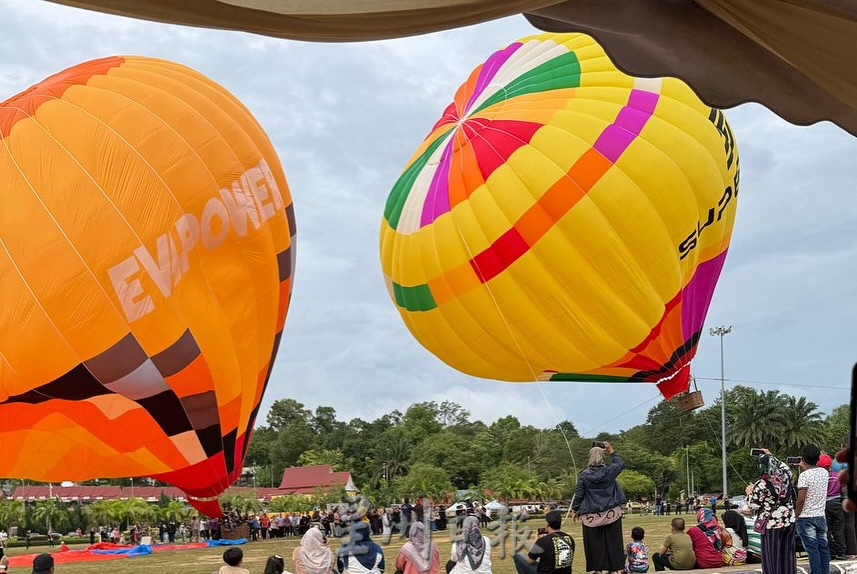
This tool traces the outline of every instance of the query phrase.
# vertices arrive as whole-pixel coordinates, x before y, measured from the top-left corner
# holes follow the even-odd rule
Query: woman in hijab
[[[700,569],[719,567],[723,565],[722,551],[724,546],[719,525],[710,508],[700,508],[697,512],[698,525],[689,529],[688,534],[692,540],[694,553],[696,557],[696,567]]]
[[[283,557],[275,554],[268,558],[264,569],[263,574],[283,574],[285,570],[285,565]]]
[[[730,510],[723,513],[723,522],[726,529],[733,539],[733,545],[739,548],[746,549],[749,543],[747,527],[743,517],[733,510]]]
[[[303,536],[299,546],[293,551],[292,558],[295,566],[294,574],[333,574],[333,554],[326,544],[327,540],[323,532],[318,528],[310,528]]]
[[[490,556],[490,540],[482,535],[478,519],[474,516],[467,516],[462,523],[462,529],[460,538],[454,542],[451,548],[451,557],[446,569],[448,574],[492,574],[492,568]]]
[[[349,540],[341,546],[337,553],[337,569],[340,573],[357,574],[383,574],[385,567],[384,555],[381,547],[371,540],[369,524],[361,521],[354,521],[349,528]]]
[[[579,475],[572,504],[575,520],[581,520],[583,527],[583,543],[587,572],[596,572],[607,571],[613,573],[623,572],[625,564],[625,548],[623,540],[621,507],[627,499],[616,479],[624,467],[624,461],[613,449],[609,442],[604,442],[604,448],[596,447],[591,448],[588,465]],[[610,457],[608,462],[605,457],[605,453]]]
[[[728,510],[723,513],[724,532],[725,530],[724,539],[723,559],[725,565],[742,565],[748,562],[748,551],[749,539],[745,522],[743,517],[733,510]]]
[[[409,529],[409,539],[400,550],[395,562],[396,572],[401,571],[405,574],[439,574],[439,551],[436,544],[430,542],[424,522],[414,522]]]
[[[766,451],[758,459],[761,478],[746,489],[748,506],[756,515],[754,530],[762,535],[762,567],[764,572],[775,572],[779,574],[796,574],[795,531],[795,518],[794,505],[796,496],[790,468]]]

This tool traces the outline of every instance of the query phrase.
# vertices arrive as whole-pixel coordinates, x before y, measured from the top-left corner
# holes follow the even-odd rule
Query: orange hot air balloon
[[[0,476],[49,481],[148,475],[183,488],[194,507],[212,516],[221,513],[216,498],[237,478],[281,336],[291,292],[294,257],[295,220],[289,190],[273,146],[250,112],[222,87],[189,68],[167,61],[138,57],[112,57],[84,63],[53,76],[0,104],[0,416]]]

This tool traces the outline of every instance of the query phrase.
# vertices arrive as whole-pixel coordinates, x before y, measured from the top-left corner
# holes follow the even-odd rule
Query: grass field
[[[210,574],[218,569],[222,562],[223,548],[209,548],[158,552],[151,555],[107,561],[57,564],[56,574],[143,574],[168,573],[191,574]],[[300,540],[293,538],[253,542],[242,546],[245,556],[244,566],[254,574],[261,574],[267,557],[273,554],[279,554],[285,557],[288,570],[292,570],[291,553]],[[635,526],[642,526],[646,531],[646,540],[650,547],[650,553],[655,552],[669,531],[669,524],[673,516],[644,516],[635,515],[623,517],[623,527],[626,543],[630,538],[630,530]],[[574,537],[577,547],[574,559],[573,573],[586,572],[582,548],[581,524],[569,520],[564,523],[564,530]],[[515,569],[509,553],[509,538],[504,543],[505,559],[500,559],[500,546],[492,547],[491,554],[494,574],[515,574]],[[387,574],[394,573],[394,560],[404,540],[393,538],[389,545],[382,545],[387,563]],[[449,557],[451,544],[447,532],[434,533],[432,540],[439,545],[441,556],[441,570]],[[531,520],[525,524],[532,528],[534,539],[536,528],[544,526],[543,520]],[[24,549],[13,548],[7,552],[11,556],[27,553]],[[335,551],[340,544],[332,538],[330,547]],[[485,536],[493,538],[495,533],[484,529]],[[15,567],[12,571],[26,572],[23,567]],[[685,520],[694,520],[690,515],[684,515]]]

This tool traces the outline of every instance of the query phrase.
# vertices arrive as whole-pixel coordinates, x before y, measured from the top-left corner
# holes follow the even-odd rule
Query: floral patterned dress
[[[779,468],[766,479],[764,477],[755,483],[749,497],[748,504],[756,513],[757,520],[767,519],[766,529],[784,528],[794,524],[796,520],[793,497],[787,494],[783,496],[777,494],[777,487],[791,488],[790,482],[784,485],[778,484],[777,477],[783,473],[791,474],[791,470],[783,463],[779,461]]]

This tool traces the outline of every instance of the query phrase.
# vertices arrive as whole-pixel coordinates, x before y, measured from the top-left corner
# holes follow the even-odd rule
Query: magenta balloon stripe
[[[470,109],[473,103],[482,93],[499,70],[508,60],[523,44],[520,42],[515,42],[504,49],[496,52],[484,63],[477,79],[476,85],[473,92],[468,101],[464,113],[466,114]]]
[[[716,283],[725,261],[728,249],[709,260],[698,264],[695,272],[688,284],[682,289],[681,297],[682,305],[682,328],[684,336],[688,338],[701,329],[715,289]]]
[[[425,200],[423,204],[420,227],[423,227],[431,224],[441,215],[450,211],[449,186],[449,175],[454,139],[457,134],[453,134],[444,149],[438,166],[434,174]]]
[[[614,164],[630,144],[640,133],[648,120],[654,112],[659,98],[659,94],[651,92],[633,89],[629,96],[628,103],[618,114],[616,120],[601,133],[593,147]]]

